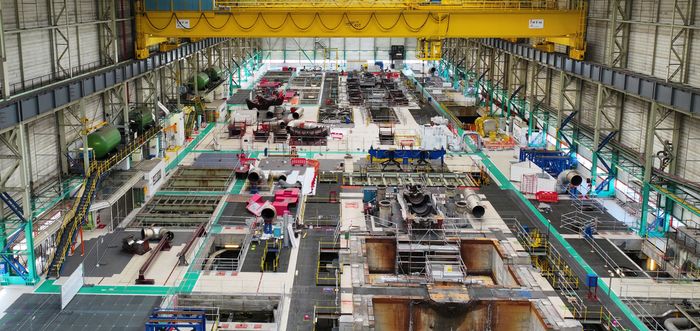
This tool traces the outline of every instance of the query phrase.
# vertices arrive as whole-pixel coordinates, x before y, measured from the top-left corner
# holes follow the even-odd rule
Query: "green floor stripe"
[[[98,285],[90,286],[86,285],[80,289],[79,294],[102,294],[125,295],[150,295],[165,296],[174,288],[166,286],[137,285],[131,286],[110,286]],[[45,280],[35,291],[35,293],[46,293],[55,294],[60,293],[61,286],[54,284],[55,280]]]

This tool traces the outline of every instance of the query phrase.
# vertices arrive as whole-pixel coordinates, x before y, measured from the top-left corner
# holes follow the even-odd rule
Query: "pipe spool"
[[[694,327],[690,320],[686,318],[681,317],[679,318],[669,318],[664,321],[664,326],[666,330],[673,331],[698,331],[698,328]]]
[[[265,222],[269,222],[275,219],[276,215],[276,210],[274,206],[268,201],[266,201],[261,208],[260,215],[262,217]]]
[[[577,186],[581,185],[583,181],[583,177],[575,170],[566,170],[562,172],[561,172],[559,176],[558,177],[559,182],[563,185],[568,185]]]
[[[378,204],[379,208],[379,217],[381,220],[390,221],[391,216],[392,212],[391,202],[388,200],[380,200]]]
[[[467,203],[467,207],[470,212],[474,216],[478,218],[482,217],[485,213],[485,208],[481,202],[481,199],[476,192],[471,192],[466,195],[465,202]]]
[[[165,237],[168,241],[172,241],[174,237],[174,233],[164,228],[158,227],[146,227],[141,229],[141,234],[142,240],[159,240]]]

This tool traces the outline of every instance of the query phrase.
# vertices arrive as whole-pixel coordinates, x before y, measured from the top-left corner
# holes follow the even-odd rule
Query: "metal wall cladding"
[[[569,59],[566,55],[558,53],[545,53],[523,44],[515,44],[501,39],[481,39],[482,43],[495,48],[511,52],[519,56],[538,61],[568,73],[601,83],[609,87],[634,95],[649,99],[685,112],[700,114],[700,89],[668,82],[662,79],[626,70],[608,67],[601,64]]]
[[[46,116],[38,120],[33,122],[27,126],[27,132],[29,143],[29,154],[31,167],[31,179],[36,183],[40,183],[51,178],[55,177],[58,171],[58,148],[57,129],[54,116]]]
[[[212,38],[185,45],[178,49],[163,53],[153,54],[149,59],[129,61],[101,69],[89,74],[42,88],[25,96],[17,97],[8,101],[0,102],[0,130],[11,127],[22,121],[28,121],[39,115],[65,106],[80,99],[102,92],[122,82],[130,80],[169,63],[177,59],[194,53],[205,48],[224,41],[224,38]]]
[[[700,119],[696,118],[686,118],[683,122],[681,130],[681,137],[679,140],[678,153],[678,175],[688,180],[698,182],[700,181],[700,149],[696,147],[700,144]]]
[[[170,10],[179,11],[208,11],[213,10],[213,0],[180,0],[176,1],[166,0],[145,0],[145,7],[147,11],[172,11]]]

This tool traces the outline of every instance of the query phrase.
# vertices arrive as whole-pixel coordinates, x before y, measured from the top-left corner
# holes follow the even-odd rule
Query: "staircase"
[[[88,210],[97,190],[97,185],[101,178],[101,171],[94,172],[84,180],[83,185],[78,194],[72,208],[66,216],[56,235],[56,248],[50,260],[51,262],[48,269],[47,277],[53,277],[58,278],[63,264],[79,227],[84,224]]]
[[[193,133],[194,128],[196,124],[197,115],[201,115],[203,119],[205,115],[204,106],[202,99],[196,96],[193,101],[194,101],[194,111],[189,112],[186,116],[185,123],[185,138],[191,138]]]
[[[455,282],[460,283],[464,282],[467,274],[466,268],[462,260],[459,248],[459,242],[445,241],[445,245],[439,247],[426,256],[426,274],[430,282],[433,283],[437,281],[442,282]]]
[[[64,217],[61,226],[56,234],[56,248],[49,259],[50,262],[47,273],[47,277],[53,277],[58,278],[70,248],[78,232],[79,227],[84,225],[87,215],[100,183],[111,168],[120,162],[145,143],[152,138],[160,131],[161,127],[157,126],[152,128],[139,137],[131,141],[109,157],[108,159],[100,161],[95,161],[90,164],[90,170],[76,196],[75,201],[71,209]]]

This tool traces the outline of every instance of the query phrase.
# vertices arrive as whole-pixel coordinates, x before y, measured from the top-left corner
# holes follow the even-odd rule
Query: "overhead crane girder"
[[[491,1],[445,0],[438,2],[411,0],[389,0],[362,2],[345,0],[299,1],[250,1],[226,1],[200,0],[200,8],[213,8],[213,10],[194,11],[190,10],[147,10],[141,1],[137,6],[136,24],[137,34],[137,56],[142,58],[148,56],[148,46],[153,44],[152,38],[202,38],[225,37],[231,38],[302,37],[379,37],[440,39],[445,38],[534,38],[571,47],[569,55],[578,58],[583,56],[586,12],[585,2],[581,1],[572,9],[559,9],[551,7],[535,8],[536,5],[551,3],[543,1]],[[201,6],[206,1],[209,6]]]

